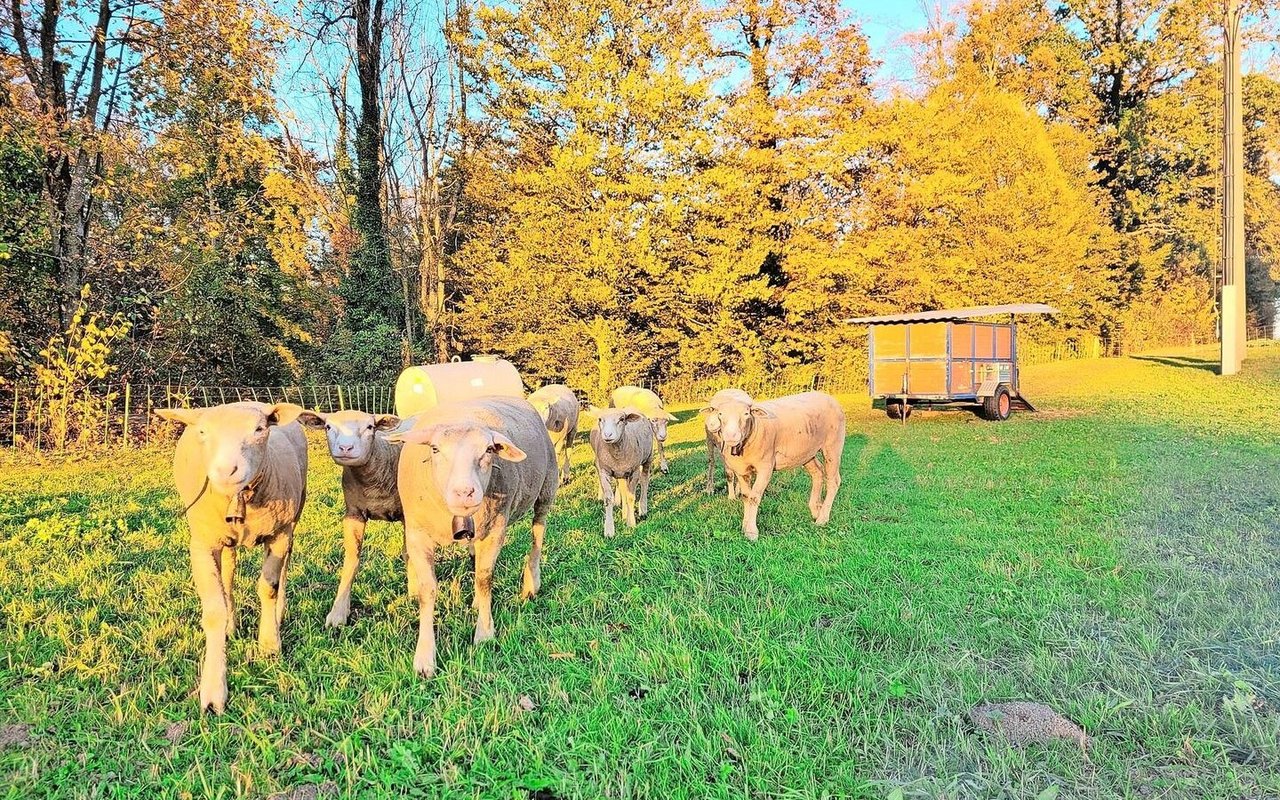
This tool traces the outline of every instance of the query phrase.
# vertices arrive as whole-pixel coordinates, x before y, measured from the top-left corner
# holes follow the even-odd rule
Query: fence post
[[[106,393],[107,402],[104,403],[104,437],[103,442],[104,446],[109,446],[109,435],[110,415],[111,403],[109,398],[110,394],[109,388],[108,386]]]
[[[342,411],[346,409],[342,384],[337,386],[338,401],[339,411]]]
[[[12,424],[12,443],[15,448],[18,444],[18,426],[19,402],[20,392],[15,384],[13,413]]]
[[[129,433],[130,415],[131,393],[131,383],[125,383],[124,406],[124,411],[122,431],[123,445],[125,448],[129,448]]]

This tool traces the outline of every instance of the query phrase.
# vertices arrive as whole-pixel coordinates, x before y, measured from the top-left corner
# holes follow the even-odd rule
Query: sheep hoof
[[[491,628],[482,630],[481,628],[477,627],[473,640],[473,644],[478,645],[482,643],[494,640],[496,638],[495,631]]]
[[[225,681],[219,686],[207,686],[202,683],[200,687],[200,703],[201,711],[212,710],[215,715],[223,715],[225,708],[228,694]]]
[[[434,676],[435,668],[434,660],[421,662],[415,658],[415,663],[414,667],[416,673],[420,678],[429,679]]]
[[[270,639],[260,637],[258,643],[259,655],[267,659],[279,657],[281,650],[280,642],[278,638]]]
[[[333,628],[343,627],[346,624],[348,616],[348,612],[331,611],[326,617],[325,623],[326,627]]]
[[[744,534],[747,540],[752,541],[757,541],[759,535],[758,531],[744,531]]]

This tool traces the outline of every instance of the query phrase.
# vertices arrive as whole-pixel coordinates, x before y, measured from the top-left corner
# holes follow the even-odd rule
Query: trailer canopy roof
[[[1051,314],[1059,313],[1056,308],[1040,303],[1022,303],[1001,305],[936,310],[879,316],[846,319],[846,323],[877,325],[923,322],[952,321],[1005,314],[1030,314],[1034,313]]]

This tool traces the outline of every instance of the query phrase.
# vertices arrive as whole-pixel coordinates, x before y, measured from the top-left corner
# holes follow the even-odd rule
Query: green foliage
[[[86,284],[81,295],[81,302],[72,317],[67,330],[52,338],[40,354],[41,362],[36,365],[34,371],[39,393],[39,403],[34,411],[36,424],[43,425],[54,448],[61,450],[71,441],[79,439],[81,444],[94,441],[117,397],[114,391],[103,389],[104,380],[116,370],[111,360],[113,347],[129,333],[130,324],[118,315],[105,320],[101,314],[88,311],[89,288]]]

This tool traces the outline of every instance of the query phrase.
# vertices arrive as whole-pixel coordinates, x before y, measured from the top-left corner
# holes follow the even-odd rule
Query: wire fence
[[[41,450],[102,447],[134,447],[172,440],[178,427],[155,416],[156,407],[203,407],[238,401],[291,402],[322,412],[356,409],[377,413],[394,413],[394,392],[391,386],[369,384],[226,387],[191,384],[126,383],[98,386],[79,394],[69,403],[33,387],[0,387],[0,448],[23,448]],[[862,393],[866,390],[867,364],[864,357],[825,366],[819,371],[797,371],[732,382],[753,397],[767,398],[816,389],[837,395]],[[1069,360],[1118,356],[1128,351],[1123,344],[1087,336],[1053,345],[1019,341],[1019,356],[1022,366]],[[679,378],[648,384],[670,406],[698,403],[732,383],[724,376],[704,379]],[[1246,335],[1249,341],[1276,339],[1273,330],[1251,325]]]
[[[144,446],[156,440],[166,441],[172,438],[176,427],[154,416],[154,409],[172,407],[202,407],[242,401],[254,401],[266,403],[292,402],[314,410],[328,412],[354,408],[376,413],[393,413],[394,399],[392,387],[366,384],[259,387],[226,387],[185,384],[140,384],[127,383],[97,386],[68,403],[48,392],[20,387],[11,390],[0,408],[0,447],[23,447],[40,450],[59,449],[69,446]]]

